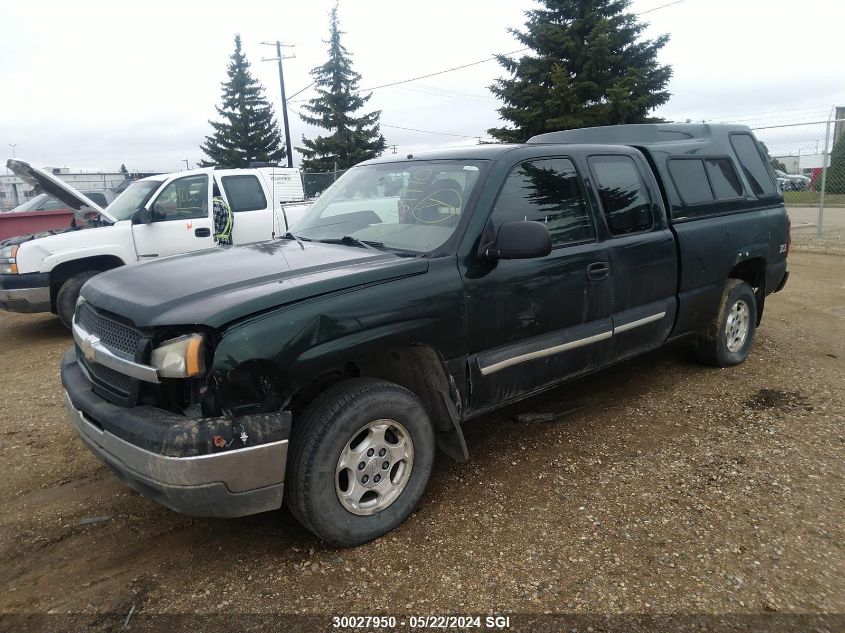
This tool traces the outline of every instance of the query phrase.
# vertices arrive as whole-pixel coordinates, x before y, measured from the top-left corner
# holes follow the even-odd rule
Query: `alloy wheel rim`
[[[356,515],[372,515],[382,511],[395,502],[407,485],[413,466],[414,451],[411,436],[403,424],[391,419],[376,419],[362,426],[344,446],[338,459],[335,476],[336,494],[344,508]]]
[[[735,302],[729,311],[726,322],[726,341],[728,350],[732,353],[735,353],[742,349],[746,341],[750,327],[750,311],[746,302],[740,299]]]

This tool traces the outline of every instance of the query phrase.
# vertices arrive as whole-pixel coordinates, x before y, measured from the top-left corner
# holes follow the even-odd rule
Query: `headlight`
[[[204,337],[201,333],[183,336],[167,341],[152,351],[151,363],[158,371],[160,377],[171,378],[185,378],[199,375],[204,372]]]
[[[18,245],[13,245],[0,248],[0,274],[18,274],[18,269],[16,263],[16,256],[18,249]]]

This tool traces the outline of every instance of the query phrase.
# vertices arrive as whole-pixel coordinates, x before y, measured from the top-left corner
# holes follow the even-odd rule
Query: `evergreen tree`
[[[124,174],[128,174],[128,170],[124,163],[122,163],[119,169],[119,173]]]
[[[825,189],[827,193],[845,194],[845,134],[834,145],[830,155],[830,161],[827,172]],[[818,189],[820,189],[821,177],[816,180],[819,184]]]
[[[287,156],[271,105],[266,99],[263,86],[251,76],[250,65],[242,52],[240,35],[235,35],[235,49],[228,66],[228,80],[222,83],[222,107],[215,107],[223,121],[209,121],[214,131],[211,136],[206,136],[201,149],[210,159],[199,164],[204,167],[214,165],[231,168],[246,168],[253,160],[277,163]]]
[[[640,40],[639,36],[646,26],[628,12],[629,0],[540,0],[543,7],[526,11],[525,31],[510,29],[511,33],[532,52],[516,60],[502,55],[496,57],[511,76],[496,81],[489,89],[505,103],[499,110],[501,117],[513,125],[487,130],[495,139],[507,142],[521,142],[538,133],[592,126],[655,121],[648,116],[652,110],[668,101],[670,95],[665,89],[672,73],[671,67],[658,65],[657,52],[668,42],[668,34],[652,40]]]
[[[337,5],[331,10],[331,18],[328,62],[311,70],[317,95],[303,107],[310,115],[301,115],[302,120],[310,124],[331,131],[330,135],[308,139],[303,135],[302,141],[303,147],[296,149],[303,154],[302,169],[309,171],[330,171],[334,169],[346,169],[359,162],[379,156],[385,150],[386,142],[379,130],[380,110],[358,116],[354,116],[368,101],[372,95],[360,96],[358,85],[361,76],[352,69],[351,56],[340,40],[341,34],[337,13]]]

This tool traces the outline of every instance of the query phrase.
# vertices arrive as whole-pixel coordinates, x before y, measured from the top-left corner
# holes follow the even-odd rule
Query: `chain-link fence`
[[[306,199],[314,198],[319,195],[345,173],[346,170],[335,170],[328,172],[310,172],[302,171],[301,175]]]
[[[841,241],[845,230],[845,118],[832,120],[752,128],[769,155],[793,223],[794,236],[806,240],[811,238]]]

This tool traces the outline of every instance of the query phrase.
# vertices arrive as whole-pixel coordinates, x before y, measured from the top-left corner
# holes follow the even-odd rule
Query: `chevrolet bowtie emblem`
[[[89,336],[91,337],[83,338],[80,342],[80,348],[84,356],[87,361],[93,361],[95,356],[95,352],[94,347],[99,342],[99,338],[95,336]]]

